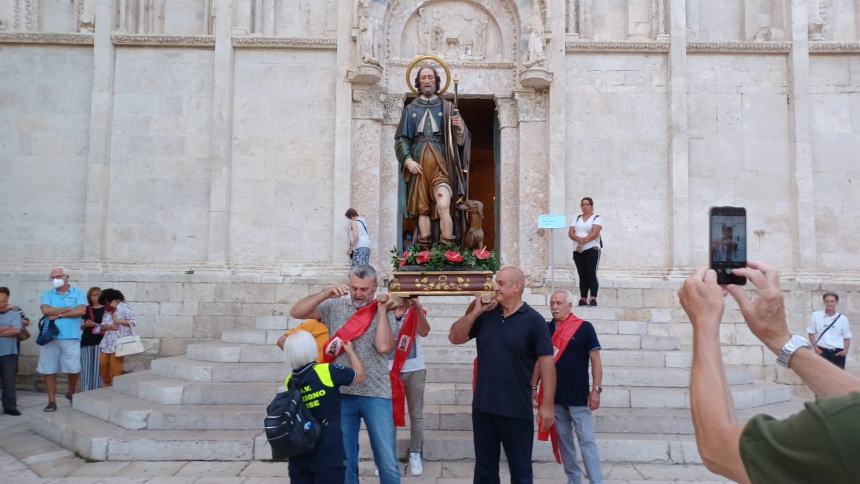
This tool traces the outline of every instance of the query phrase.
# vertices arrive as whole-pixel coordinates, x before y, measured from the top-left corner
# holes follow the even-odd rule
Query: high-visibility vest
[[[319,364],[315,364],[313,368],[319,379],[323,385],[330,388],[334,387],[330,369],[330,364],[326,363]],[[291,372],[285,379],[284,384],[284,388],[287,388],[289,382],[293,375]]]

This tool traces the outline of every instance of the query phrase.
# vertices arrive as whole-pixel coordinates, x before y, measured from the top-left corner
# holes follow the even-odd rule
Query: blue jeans
[[[602,472],[599,454],[593,431],[591,411],[587,406],[569,406],[555,405],[555,415],[556,429],[559,441],[559,448],[565,472],[568,478],[568,484],[580,484],[582,473],[577,463],[576,450],[573,438],[573,432],[575,431],[580,447],[584,464],[590,483],[602,483]]]
[[[347,458],[346,475],[346,484],[358,484],[358,454],[359,450],[358,439],[361,418],[364,419],[370,439],[375,463],[379,471],[381,484],[400,484],[400,475],[396,455],[396,433],[393,420],[391,399],[348,395],[341,395],[341,423],[345,453]]]

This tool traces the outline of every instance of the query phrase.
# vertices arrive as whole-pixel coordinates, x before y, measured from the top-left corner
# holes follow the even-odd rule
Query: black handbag
[[[40,320],[38,325],[39,329],[39,333],[36,339],[37,345],[43,346],[47,344],[58,336],[59,331],[54,320],[50,320],[47,316],[43,316]]]

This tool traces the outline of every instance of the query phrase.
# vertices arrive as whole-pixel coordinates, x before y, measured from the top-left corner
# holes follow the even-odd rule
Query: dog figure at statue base
[[[477,249],[483,247],[483,243],[484,235],[482,227],[484,206],[482,202],[475,200],[467,200],[458,206],[458,209],[463,210],[467,213],[468,226],[463,238],[463,249]]]

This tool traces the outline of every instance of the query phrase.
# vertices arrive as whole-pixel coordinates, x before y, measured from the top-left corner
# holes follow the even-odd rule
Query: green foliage
[[[496,272],[500,265],[498,257],[495,251],[491,251],[488,258],[480,259],[475,255],[476,250],[462,250],[451,244],[436,243],[430,248],[428,260],[424,263],[419,262],[423,259],[417,255],[422,252],[418,246],[412,246],[401,254],[395,246],[390,252],[391,256],[391,263],[394,270],[403,270],[442,271],[461,268],[475,270]],[[453,251],[459,253],[463,258],[462,262],[456,263],[446,260],[445,251]]]

